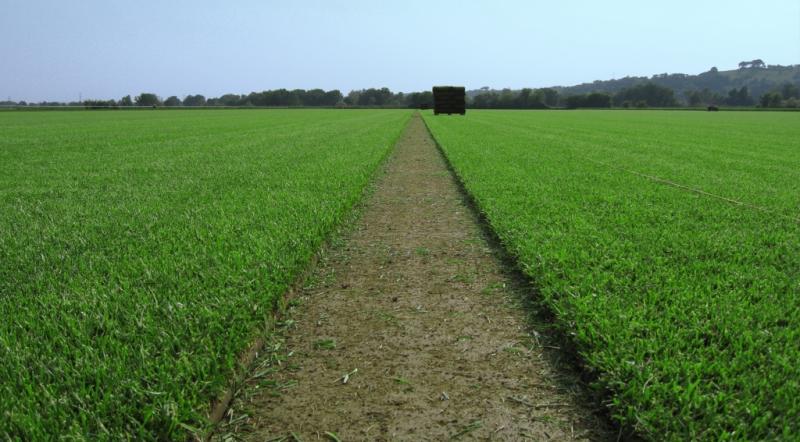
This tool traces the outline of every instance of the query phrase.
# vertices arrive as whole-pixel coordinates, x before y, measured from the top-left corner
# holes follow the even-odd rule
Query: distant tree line
[[[800,107],[800,88],[796,85],[787,83],[781,86],[779,89],[768,92],[760,97],[759,104],[761,107],[768,108],[778,108],[782,107],[789,108],[796,108]]]
[[[489,91],[488,88],[483,88],[483,92],[473,96],[468,101],[468,106],[472,108],[491,109],[543,109],[558,106],[559,102],[558,92],[554,89],[550,88],[535,89],[525,88],[518,91],[513,91],[510,89],[504,89],[500,91]]]
[[[630,83],[626,86],[612,91],[599,89],[580,93],[575,91],[587,90],[581,86],[566,88],[512,89],[492,90],[487,87],[468,92],[467,103],[468,108],[487,109],[605,108],[617,107],[621,108],[730,106],[774,108],[780,107],[791,108],[800,107],[800,82],[775,83],[757,98],[753,96],[748,86],[734,87],[722,93],[708,87],[686,90],[679,96],[673,88],[664,85],[664,81],[683,74],[664,75],[648,81]],[[69,103],[53,102],[32,103],[8,101],[0,102],[3,106],[82,106],[91,109],[130,107],[195,107],[199,106],[220,107],[379,107],[428,108],[433,106],[433,96],[431,91],[414,92],[410,93],[394,92],[387,88],[371,88],[350,91],[345,97],[339,90],[305,89],[280,89],[242,94],[230,94],[209,98],[199,94],[186,96],[182,99],[174,95],[163,99],[154,93],[142,93],[135,96],[127,95],[117,100],[87,100]],[[760,60],[744,63],[762,71],[773,70],[786,73],[786,67],[761,67]],[[700,78],[717,75],[714,68],[709,72],[693,77]],[[610,82],[594,82],[599,86]]]
[[[684,106],[695,107],[717,106],[740,107],[751,107],[755,106],[768,108],[781,107],[800,107],[800,90],[796,84],[785,83],[781,87],[763,94],[759,99],[755,99],[750,93],[747,86],[731,89],[725,95],[714,92],[707,88],[687,92],[683,98],[678,97],[673,89],[649,81],[624,88],[614,93],[599,91],[584,93],[561,94],[553,88],[539,89],[524,89],[515,91],[508,89],[494,91],[484,88],[473,95],[468,102],[468,106],[472,108],[497,109],[589,108],[609,108],[613,107],[628,108],[664,108]]]
[[[103,100],[89,99],[78,102],[63,103],[59,102],[44,102],[33,104],[10,101],[0,102],[0,105],[11,106],[83,106],[90,109],[130,107],[194,107],[198,106],[217,107],[375,107],[396,107],[427,108],[433,106],[433,96],[431,91],[406,93],[400,92],[395,93],[387,88],[370,88],[350,91],[346,97],[338,90],[313,89],[309,90],[299,89],[290,90],[284,89],[269,90],[242,95],[236,94],[226,94],[219,97],[206,98],[202,95],[187,95],[182,99],[174,95],[163,99],[156,94],[146,92],[135,96],[127,95],[117,100]]]
[[[776,92],[786,83],[800,85],[800,65],[783,66],[779,65],[765,65],[763,60],[758,59],[741,63],[739,69],[723,71],[713,67],[706,72],[695,75],[678,73],[668,74],[657,74],[650,77],[639,77],[629,76],[617,79],[590,82],[572,86],[555,88],[564,96],[600,92],[604,92],[613,96],[623,89],[650,82],[673,90],[677,101],[684,105],[689,105],[688,96],[692,93],[700,93],[706,89],[715,95],[717,105],[728,105],[724,102],[733,88],[740,92],[745,85],[755,104],[759,104],[760,97],[769,92]],[[705,101],[696,105],[709,104]]]
[[[552,88],[538,89],[524,89],[517,91],[506,89],[499,92],[493,91],[481,92],[471,98],[470,104],[472,108],[560,108],[609,108],[613,106],[622,107],[664,107],[675,106],[679,104],[675,98],[673,90],[651,83],[645,83],[622,89],[614,94],[601,91],[595,91],[586,93],[561,95],[558,91]]]
[[[567,108],[607,108],[611,107],[612,99],[611,95],[604,92],[593,92],[586,94],[578,94],[565,97],[564,103]]]
[[[355,90],[349,92],[347,96],[343,98],[342,103],[345,106],[365,106],[388,107],[409,107],[414,108],[427,107],[431,107],[433,103],[433,96],[431,91],[404,93],[402,92],[394,93],[388,88],[371,88],[367,89]]]

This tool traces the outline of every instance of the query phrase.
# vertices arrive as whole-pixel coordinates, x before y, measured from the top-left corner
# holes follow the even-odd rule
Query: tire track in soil
[[[343,440],[605,440],[614,438],[606,422],[590,409],[573,373],[560,369],[528,324],[520,300],[531,294],[504,270],[500,254],[485,236],[418,114],[413,116],[369,195],[353,228],[321,256],[306,286],[290,299],[292,321],[285,331],[273,337],[274,352],[262,355],[217,432],[215,439],[274,440],[332,440],[326,431]]]

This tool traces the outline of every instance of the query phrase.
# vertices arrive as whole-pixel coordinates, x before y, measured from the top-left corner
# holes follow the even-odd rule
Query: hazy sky
[[[349,89],[386,86],[396,91],[424,90],[435,84],[462,84],[468,87],[538,87],[573,84],[595,80],[668,72],[699,73],[717,65],[721,69],[735,68],[739,61],[760,58],[770,64],[800,64],[800,0],[657,1],[637,0],[484,1],[452,0],[353,1],[337,0],[250,1],[242,0],[0,0],[0,100],[77,100],[80,93],[85,98],[115,98],[148,90],[163,96],[201,93],[207,96],[282,88],[338,88],[346,94]]]

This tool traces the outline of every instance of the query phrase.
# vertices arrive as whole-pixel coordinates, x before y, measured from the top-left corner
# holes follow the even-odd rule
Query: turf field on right
[[[652,439],[793,439],[800,436],[800,308],[800,114],[759,112],[603,111],[470,111],[464,118],[423,115],[436,140],[499,237],[538,287],[542,299],[557,316],[557,326],[573,340],[588,369],[596,373],[598,387],[609,389],[611,415]]]

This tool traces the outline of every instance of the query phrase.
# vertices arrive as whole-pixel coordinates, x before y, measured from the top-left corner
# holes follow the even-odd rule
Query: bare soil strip
[[[239,393],[216,437],[252,440],[503,440],[604,440],[612,437],[604,421],[586,405],[573,377],[553,364],[537,333],[530,331],[519,299],[530,295],[506,273],[498,251],[486,237],[419,116],[414,116],[367,200],[358,223],[321,258],[307,286],[289,301],[295,308],[283,334],[277,334],[269,352],[260,357],[246,386]]]

